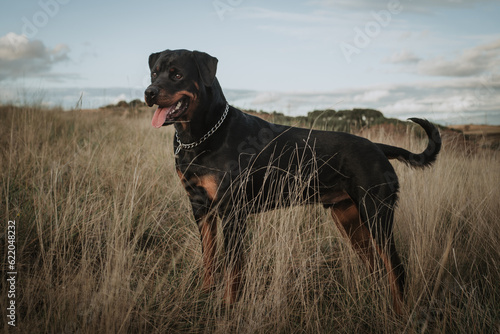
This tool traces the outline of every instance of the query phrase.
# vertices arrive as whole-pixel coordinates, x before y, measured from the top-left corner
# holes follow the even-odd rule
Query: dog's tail
[[[431,165],[436,160],[441,148],[441,137],[438,129],[428,121],[424,119],[414,118],[410,118],[408,119],[420,125],[426,133],[428,137],[428,145],[424,152],[420,153],[421,154],[412,153],[402,148],[378,143],[376,144],[382,151],[388,159],[397,159],[412,167],[426,167]]]

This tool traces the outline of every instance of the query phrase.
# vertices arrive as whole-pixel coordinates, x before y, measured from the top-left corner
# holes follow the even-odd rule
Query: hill
[[[331,109],[319,110],[314,110],[310,112],[305,116],[289,116],[277,111],[268,112],[260,110],[244,109],[239,108],[245,112],[262,118],[268,121],[275,123],[300,127],[337,131],[343,131],[347,132],[361,129],[362,128],[380,124],[402,124],[405,122],[392,118],[386,118],[383,113],[377,110],[356,108],[351,110],[335,110]],[[99,108],[101,111],[106,110],[139,114],[148,111],[155,109],[147,107],[143,101],[137,99],[129,102],[122,101]]]
[[[303,116],[289,116],[277,111],[268,112],[263,110],[241,109],[246,113],[254,115],[273,123],[329,131],[358,132],[372,128],[381,128],[389,132],[405,132],[409,123],[398,119],[385,117],[381,111],[373,109],[354,108],[350,110],[336,110],[332,109],[314,110]],[[500,126],[466,125],[442,126],[438,125],[444,139],[457,147],[461,147],[467,150],[488,149],[500,150]],[[142,101],[138,99],[129,102],[123,101],[99,108],[99,111],[108,111],[125,115],[140,115],[148,112],[153,113],[155,108],[150,108]],[[417,135],[426,137],[421,129],[417,128]]]

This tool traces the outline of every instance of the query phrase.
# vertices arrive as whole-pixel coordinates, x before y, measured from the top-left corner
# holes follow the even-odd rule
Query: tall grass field
[[[223,269],[216,272],[216,287],[208,293],[201,290],[203,267],[199,232],[192,216],[189,201],[175,171],[172,143],[173,127],[153,129],[150,124],[151,114],[47,110],[39,106],[14,107],[4,106],[0,108],[0,173],[1,179],[0,236],[2,275],[0,301],[2,333],[500,333],[500,156],[498,151],[487,149],[466,149],[450,140],[446,141],[435,165],[426,170],[414,170],[394,161],[401,185],[400,198],[395,217],[396,244],[407,272],[406,299],[402,316],[394,313],[384,271],[373,275],[342,238],[328,212],[321,206],[300,206],[276,210],[249,217],[245,244],[245,280],[239,301],[232,305],[223,303],[224,286]],[[418,126],[408,125],[400,131],[390,131],[383,127],[364,130],[362,135],[374,141],[400,146],[419,153],[426,147],[426,138],[417,131]],[[9,221],[15,221],[15,298],[7,297],[12,287],[8,278]],[[8,307],[15,300],[15,327],[10,324]],[[218,262],[223,263],[222,250],[218,247]]]

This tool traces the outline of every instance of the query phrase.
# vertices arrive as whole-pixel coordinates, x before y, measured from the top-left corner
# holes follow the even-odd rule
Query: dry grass
[[[282,209],[251,217],[246,242],[246,278],[241,300],[230,308],[222,304],[223,284],[220,272],[216,288],[210,293],[200,292],[202,266],[200,241],[187,198],[175,173],[172,149],[172,129],[153,130],[148,116],[122,117],[108,113],[57,112],[33,107],[17,108],[3,107],[0,111],[1,175],[2,180],[0,218],[3,223],[14,218],[17,223],[17,331],[49,333],[213,333],[421,333],[494,333],[500,331],[500,164],[498,152],[484,151],[472,155],[445,147],[435,166],[425,171],[415,171],[395,162],[401,182],[401,192],[395,227],[397,245],[408,273],[406,310],[403,318],[393,314],[385,280],[371,275],[340,237],[327,211],[318,206]],[[413,136],[410,127],[407,134],[369,133],[371,139],[420,151],[426,144]],[[0,303],[2,311],[7,308],[6,285],[2,284]],[[5,231],[1,231],[2,253],[6,248]],[[12,331],[3,320],[4,332]]]

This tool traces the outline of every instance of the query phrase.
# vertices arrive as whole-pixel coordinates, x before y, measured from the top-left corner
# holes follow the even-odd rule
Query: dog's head
[[[190,121],[193,115],[201,101],[205,96],[207,88],[212,86],[216,80],[215,76],[217,67],[217,59],[203,52],[183,50],[165,50],[165,51],[151,54],[149,58],[149,65],[151,72],[151,84],[145,91],[145,100],[148,106],[159,105],[152,119],[152,125],[157,128],[162,126],[171,124],[177,121]]]

